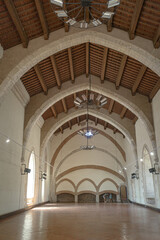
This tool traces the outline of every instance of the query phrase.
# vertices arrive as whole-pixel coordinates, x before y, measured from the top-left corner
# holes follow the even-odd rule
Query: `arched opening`
[[[29,205],[33,204],[34,199],[35,185],[35,156],[33,150],[30,156],[28,167],[28,168],[32,170],[31,171],[28,175],[27,188],[27,205]]]
[[[80,194],[78,196],[78,203],[96,203],[96,195],[95,195],[92,193],[86,193],[88,192]]]
[[[120,190],[120,192],[121,202],[124,203],[128,201],[127,198],[127,187],[125,185],[121,185]]]
[[[73,198],[75,198],[73,194],[67,193],[60,193],[62,194],[58,194],[57,197],[57,203],[74,203],[75,201],[75,199]]]
[[[146,199],[146,203],[150,204],[154,204],[155,202],[155,194],[154,189],[153,176],[149,171],[150,168],[152,168],[152,166],[149,152],[147,148],[145,147],[144,146],[143,153],[143,160],[142,164],[143,164],[142,168],[143,174],[144,190],[144,194],[145,194],[144,198]]]

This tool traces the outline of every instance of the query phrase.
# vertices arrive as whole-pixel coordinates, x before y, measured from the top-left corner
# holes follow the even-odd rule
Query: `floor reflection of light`
[[[60,207],[37,207],[39,208],[35,208],[31,209],[35,211],[36,210],[49,210],[58,209]]]
[[[23,227],[22,234],[24,238],[23,239],[31,240],[32,238],[32,230],[33,218],[32,214],[26,214],[24,218],[24,222]]]
[[[41,207],[33,208],[32,211],[37,211],[44,210],[48,211],[55,210],[69,210],[71,207],[73,211],[76,207],[72,206],[68,206],[64,207],[63,205],[56,206],[52,206],[54,205],[52,204],[51,203],[49,207],[47,203],[47,206],[43,207]],[[50,207],[51,206],[53,207]]]

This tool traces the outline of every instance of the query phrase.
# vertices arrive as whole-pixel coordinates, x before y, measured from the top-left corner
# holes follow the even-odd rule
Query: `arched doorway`
[[[121,203],[122,202],[127,202],[128,201],[127,198],[127,189],[125,185],[121,185],[120,190]]]
[[[34,199],[35,185],[35,155],[33,151],[32,152],[30,156],[28,167],[28,168],[32,170],[31,171],[28,175],[27,188],[27,205],[29,205],[33,204]]]

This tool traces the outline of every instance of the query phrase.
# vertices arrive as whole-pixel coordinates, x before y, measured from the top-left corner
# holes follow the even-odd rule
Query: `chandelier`
[[[107,104],[107,98],[102,96],[103,95],[98,94],[97,98],[96,96],[95,98],[95,94],[89,90],[88,97],[84,94],[81,95],[81,97],[76,97],[74,101],[76,107],[81,108],[86,108],[88,105],[88,108],[94,109],[95,108],[99,109],[100,108],[106,104]]]
[[[95,0],[50,0],[52,7],[53,10],[60,19],[67,24],[71,25],[71,26],[83,28],[87,29],[89,27],[95,27],[101,25],[104,21],[104,23],[110,19],[111,19],[115,12],[115,7],[114,10],[110,8],[112,8],[117,6],[120,4],[120,0],[101,0],[101,2],[99,2]]]

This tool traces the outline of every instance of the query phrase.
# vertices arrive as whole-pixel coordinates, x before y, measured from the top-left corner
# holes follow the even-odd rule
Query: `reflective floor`
[[[160,213],[131,204],[105,204],[47,204],[1,221],[0,222],[0,240],[48,240],[121,240],[160,240]]]

